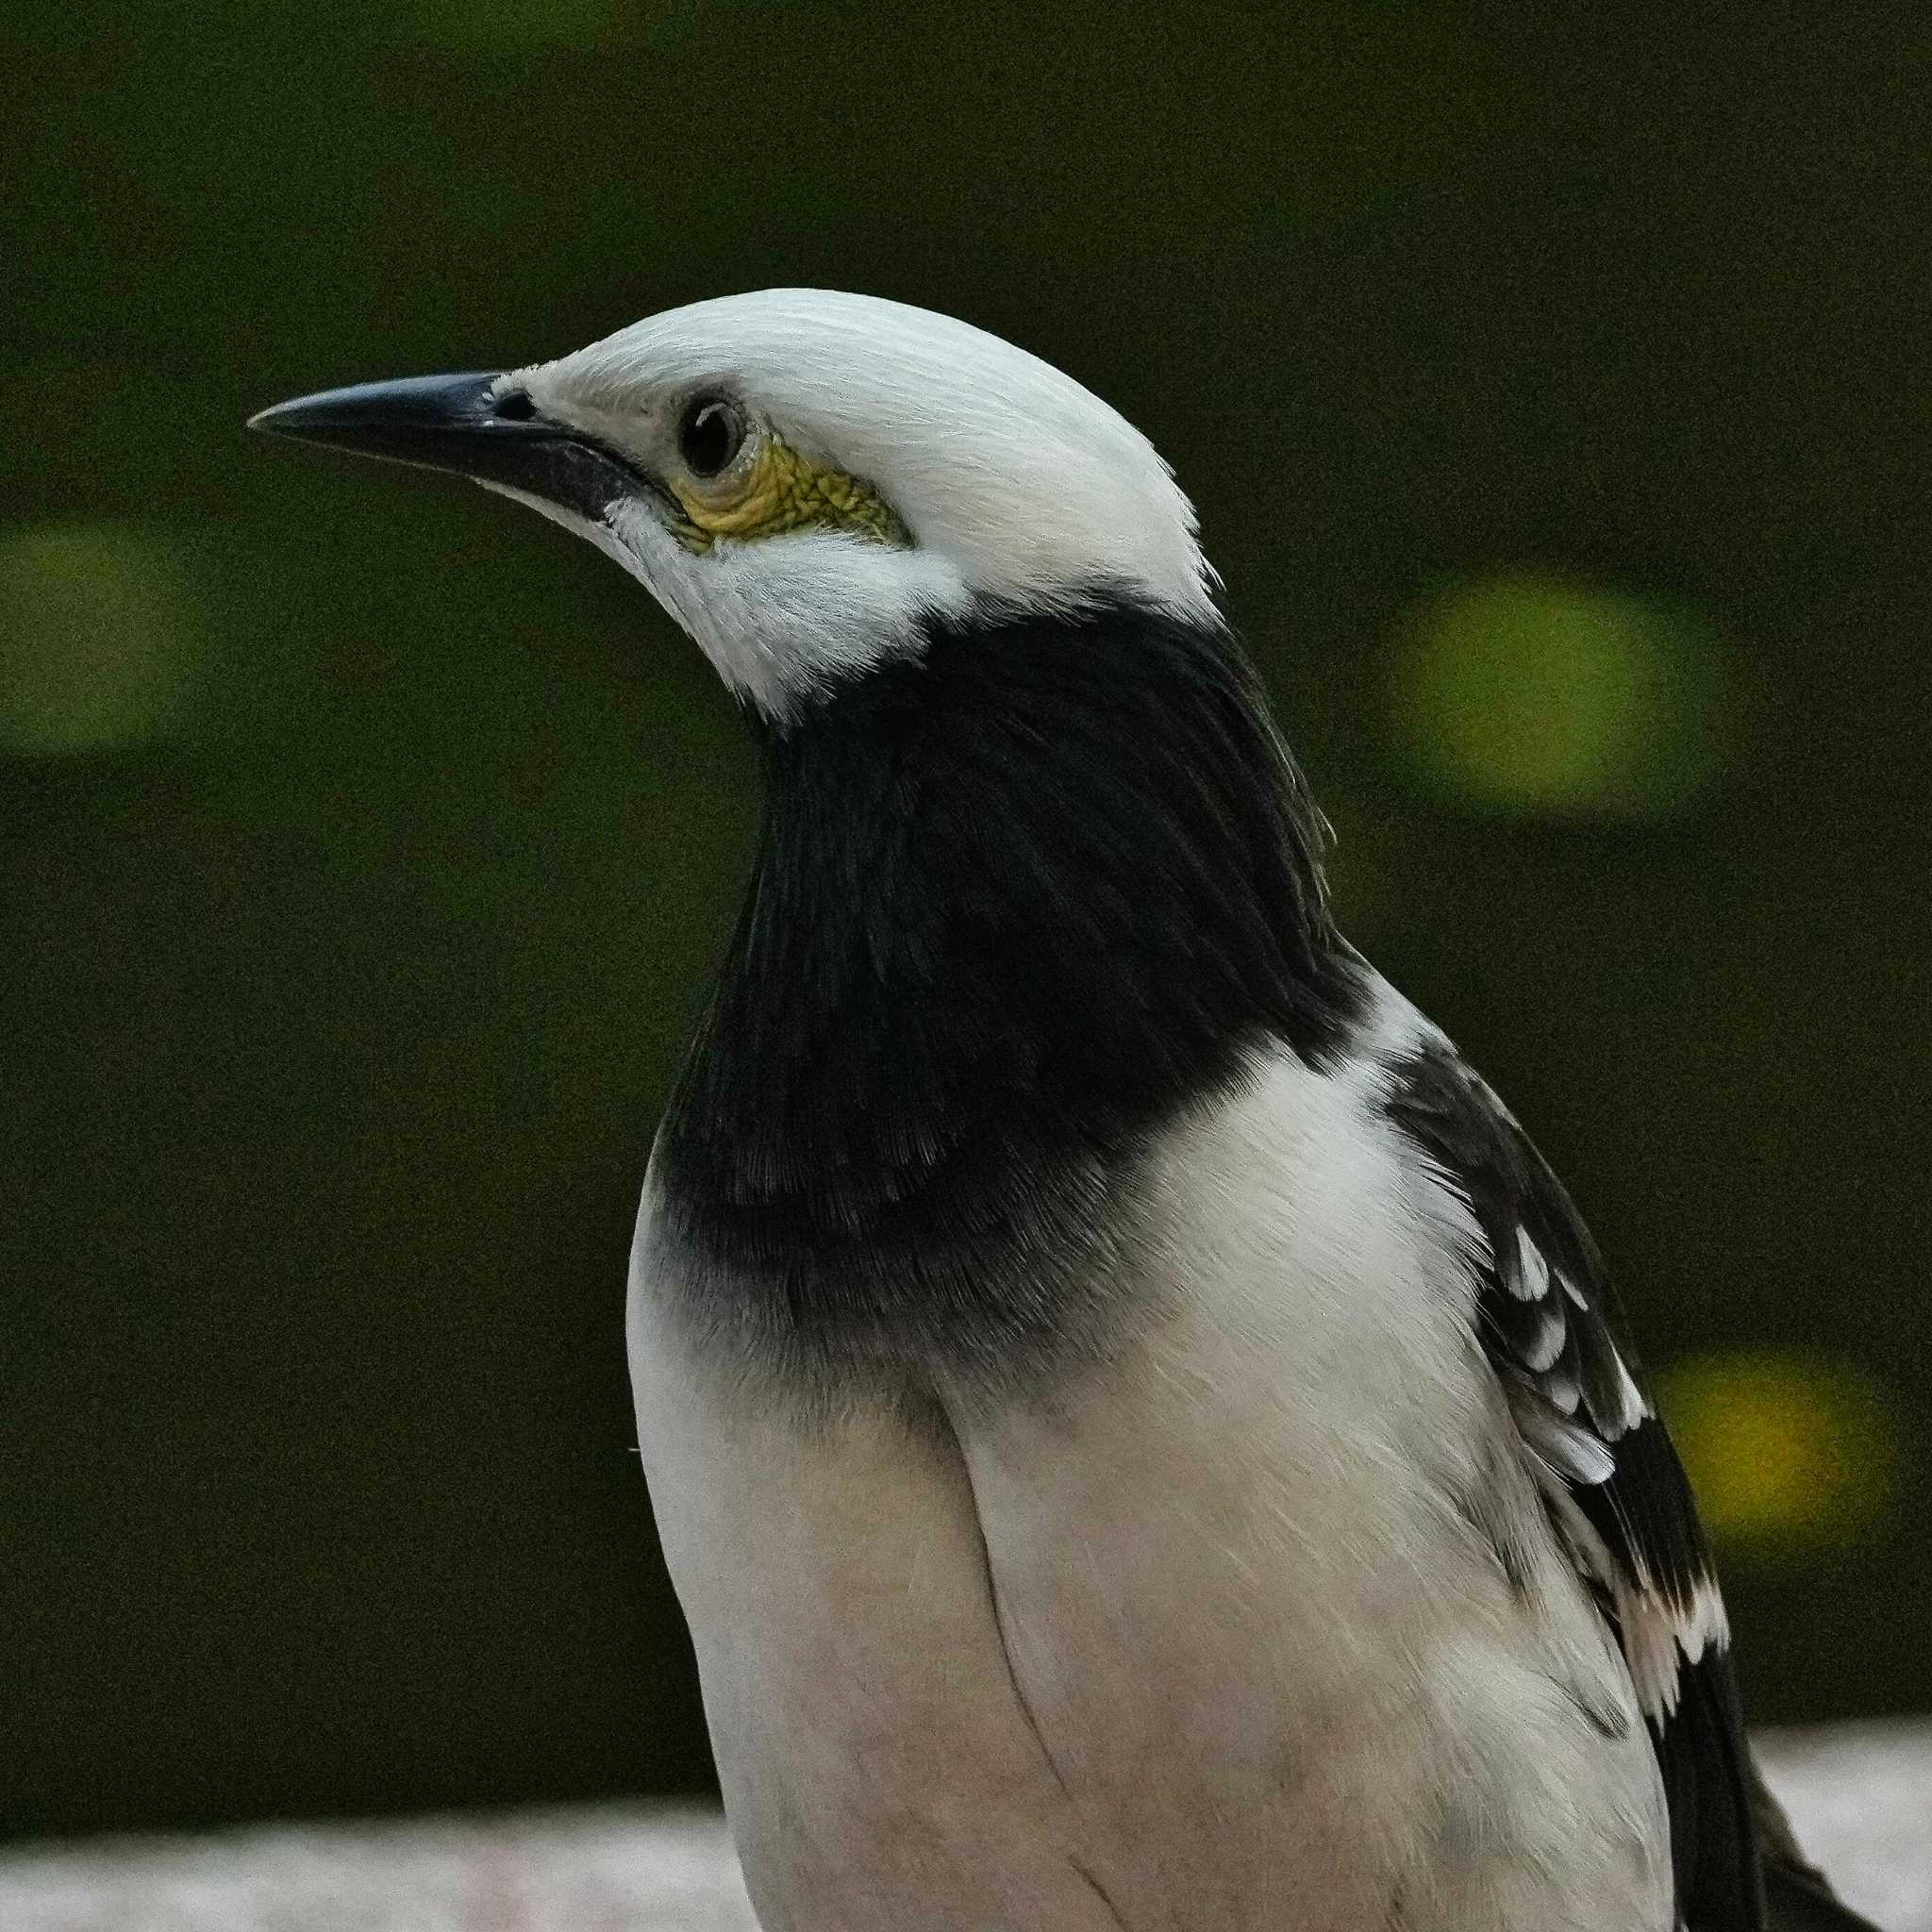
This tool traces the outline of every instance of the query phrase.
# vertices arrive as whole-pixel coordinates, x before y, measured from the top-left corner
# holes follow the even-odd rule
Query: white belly
[[[886,1400],[811,1424],[771,1393],[693,1361],[646,1205],[634,1265],[629,1341],[641,1445],[670,1569],[691,1624],[727,1805],[758,1911],[772,1932],[993,1932],[993,1928],[1163,1927],[1163,1931],[1663,1932],[1672,1920],[1661,1788],[1622,1663],[1547,1534],[1524,1476],[1515,1502],[1545,1558],[1541,1591],[1525,1600],[1453,1500],[1507,1422],[1466,1330],[1453,1273],[1430,1264],[1456,1211],[1435,1194],[1406,1203],[1393,1141],[1358,1091],[1281,1056],[1239,1097],[1175,1130],[1157,1162],[1124,1248],[1145,1286],[1146,1323],[1112,1360],[1034,1400],[896,1410]],[[1615,1739],[1583,1707],[1622,1719]]]

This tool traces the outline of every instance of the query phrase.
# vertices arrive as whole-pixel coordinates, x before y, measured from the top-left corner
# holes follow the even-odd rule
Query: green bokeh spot
[[[1762,1545],[1774,1554],[1802,1556],[1810,1547],[1847,1541],[1884,1508],[1892,1496],[1901,1465],[1900,1443],[1886,1392],[1851,1363],[1795,1354],[1742,1353],[1694,1357],[1674,1365],[1657,1381],[1661,1406],[1693,1484],[1707,1525],[1719,1540]]]
[[[188,685],[205,651],[205,620],[172,547],[164,537],[138,522],[103,520],[35,526],[0,535],[0,748],[33,756],[64,756],[108,749],[165,735],[182,719]]]
[[[1471,808],[1510,813],[1633,819],[1667,816],[1684,808],[1708,786],[1722,764],[1726,688],[1714,639],[1694,614],[1634,596],[1550,580],[1507,577],[1459,587],[1425,601],[1405,622],[1391,691],[1391,735],[1420,789]]]

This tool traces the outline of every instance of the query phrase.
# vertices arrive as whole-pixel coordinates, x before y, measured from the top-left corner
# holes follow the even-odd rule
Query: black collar
[[[1004,615],[930,626],[924,654],[868,671],[784,733],[762,736],[764,810],[751,885],[716,989],[676,1088],[655,1157],[664,1225],[701,1315],[789,1370],[815,1374],[874,1363],[1003,1374],[1080,1343],[1084,1295],[1113,1198],[1151,1134],[1190,1104],[1236,1080],[1243,1054],[1271,1036],[1318,1066],[1336,1052],[1360,1006],[1357,966],[1327,920],[1319,869],[1319,823],[1240,649],[1226,633],[1110,598],[1075,616]]]

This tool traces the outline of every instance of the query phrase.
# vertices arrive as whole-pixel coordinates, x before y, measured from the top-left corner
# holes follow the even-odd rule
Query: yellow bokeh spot
[[[1742,1355],[1691,1358],[1679,1362],[1658,1378],[1660,1408],[1680,1450],[1708,1529],[1718,1539],[1815,1546],[1846,1541],[1886,1504],[1897,1464],[1897,1438],[1880,1391],[1866,1377],[1845,1365],[1797,1356]]]
[[[1423,601],[1402,622],[1391,694],[1391,732],[1406,764],[1424,789],[1460,803],[1501,812],[1623,819],[1662,816],[1679,809],[1705,789],[1719,769],[1724,735],[1724,683],[1712,637],[1692,616],[1644,599],[1555,579],[1510,577],[1460,586]]]
[[[204,619],[167,539],[136,521],[99,520],[33,526],[0,536],[0,749],[34,756],[60,756],[108,749],[166,734],[181,717],[185,691],[204,650]]]

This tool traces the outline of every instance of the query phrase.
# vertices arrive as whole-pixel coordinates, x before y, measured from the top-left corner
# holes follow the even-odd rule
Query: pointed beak
[[[493,409],[491,391],[498,376],[491,372],[359,384],[297,398],[266,408],[248,420],[249,428],[388,458],[441,468],[457,466],[449,459],[475,447],[493,423],[511,429],[528,425],[504,422]]]
[[[248,428],[454,475],[541,499],[598,523],[611,502],[651,486],[618,456],[535,410],[527,395],[513,387],[497,393],[498,375],[485,372],[367,383],[305,396],[274,406],[249,419]]]

